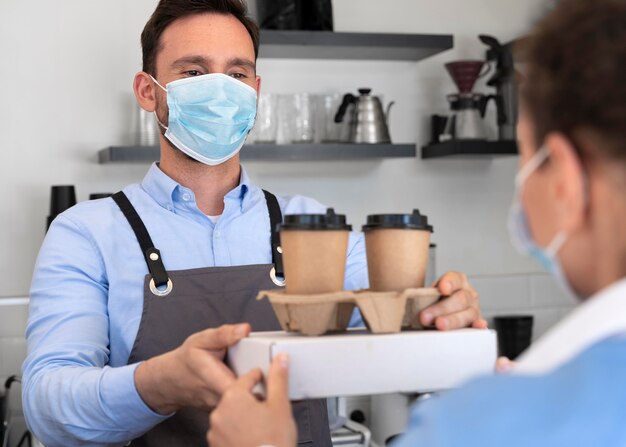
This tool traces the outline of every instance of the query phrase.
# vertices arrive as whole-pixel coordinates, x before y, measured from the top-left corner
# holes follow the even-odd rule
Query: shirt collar
[[[513,369],[514,372],[524,374],[539,374],[546,373],[564,364],[595,344],[610,337],[626,335],[626,278],[623,278],[587,299],[551,330],[535,343],[527,352],[522,355]]]
[[[187,191],[187,188],[185,188],[167,175],[159,168],[158,163],[154,162],[150,167],[141,184],[143,189],[161,206],[169,210],[173,210],[175,193],[183,190]],[[249,192],[251,185],[250,178],[242,165],[241,169],[239,185],[225,195],[225,200],[231,200],[239,202],[239,205],[242,212],[248,207],[251,199]]]
[[[239,185],[225,195],[225,202],[230,200],[238,202],[241,212],[244,212],[247,208],[250,202],[250,196],[249,191],[251,186],[250,179],[246,171],[243,166],[240,166],[240,178]]]
[[[141,184],[142,188],[161,206],[169,210],[173,210],[173,193],[180,185],[168,176],[159,168],[158,163],[154,162],[150,167]]]

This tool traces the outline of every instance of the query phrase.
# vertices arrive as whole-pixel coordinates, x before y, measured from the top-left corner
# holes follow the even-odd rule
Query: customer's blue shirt
[[[548,375],[532,376],[508,375],[479,379],[457,390],[447,392],[440,397],[425,401],[415,406],[406,434],[393,443],[392,447],[453,447],[464,446],[487,447],[553,447],[568,446],[585,447],[608,446],[626,446],[626,337],[608,339],[596,344]]]
[[[27,329],[28,355],[23,367],[23,391],[25,416],[32,431],[47,446],[119,444],[137,437],[165,418],[146,407],[135,389],[133,374],[137,364],[126,366],[140,323],[143,305],[143,286],[147,267],[136,238],[126,219],[111,198],[81,203],[57,217],[51,225],[38,257],[31,289],[30,314]],[[153,164],[141,184],[127,186],[124,190],[145,224],[154,243],[161,252],[166,270],[178,270],[217,266],[271,264],[269,214],[262,189],[251,184],[243,168],[239,186],[226,195],[224,212],[215,224],[197,208],[193,192],[172,180]],[[368,284],[363,236],[352,234],[349,243],[345,284],[346,289],[366,288]],[[325,207],[308,197],[277,197],[283,214],[325,212]],[[354,314],[351,325],[360,325],[360,315]]]

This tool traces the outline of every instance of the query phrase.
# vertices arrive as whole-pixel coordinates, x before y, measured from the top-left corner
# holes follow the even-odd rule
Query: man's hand
[[[140,364],[135,371],[135,384],[140,395],[146,404],[155,411],[161,414],[169,414],[183,407],[192,407],[208,411],[216,405],[223,393],[236,379],[232,371],[224,365],[223,360],[227,348],[248,335],[251,327],[247,324],[225,325],[215,329],[210,329],[191,335],[179,348],[148,360]]]
[[[479,306],[478,293],[469,283],[466,274],[455,272],[448,272],[441,277],[432,287],[436,287],[444,298],[438,302],[423,310],[420,315],[420,321],[422,325],[426,327],[434,325],[438,330],[445,330],[456,329],[466,327],[483,328],[487,328],[487,322],[482,318]]]
[[[218,406],[212,413],[210,417],[210,429],[207,435],[208,444],[212,447],[256,447],[264,445],[270,445],[276,447],[294,447],[297,442],[297,431],[288,396],[288,357],[284,354],[280,354],[275,357],[268,374],[267,387],[267,397],[265,401],[260,401],[251,392],[255,385],[262,380],[262,374],[260,370],[254,370],[238,379],[235,384],[225,392]]]

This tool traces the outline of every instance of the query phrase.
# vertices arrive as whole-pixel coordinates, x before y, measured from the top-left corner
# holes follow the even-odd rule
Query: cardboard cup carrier
[[[429,242],[432,229],[425,216],[420,215],[417,210],[407,215],[368,215],[368,224],[364,226],[371,290],[343,291],[348,241],[351,228],[346,222],[345,216],[336,214],[333,209],[328,209],[326,214],[311,214],[287,215],[280,229],[280,235],[286,286],[285,290],[260,291],[257,299],[269,299],[283,330],[315,336],[330,332],[346,331],[354,309],[358,307],[369,330],[374,333],[395,333],[403,329],[421,329],[418,316],[420,311],[438,300],[440,295],[435,288],[423,288],[428,256]]]
[[[423,329],[419,321],[419,312],[439,299],[439,291],[434,288],[419,288],[397,292],[347,291],[310,295],[288,295],[280,290],[261,291],[256,299],[269,299],[283,330],[290,332],[299,332],[305,335],[313,336],[346,331],[354,308],[358,307],[368,329],[374,334],[396,333],[404,329]]]

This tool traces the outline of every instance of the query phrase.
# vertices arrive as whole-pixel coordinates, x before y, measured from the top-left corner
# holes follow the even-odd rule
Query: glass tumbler
[[[258,98],[257,103],[257,114],[254,127],[253,128],[250,135],[250,141],[254,141],[254,143],[276,143],[277,138],[278,120],[278,115],[277,111],[278,103],[278,95],[271,93],[261,93]]]
[[[314,141],[315,133],[315,96],[308,93],[298,93],[291,96],[292,100],[294,114],[293,115],[293,125],[292,129],[291,142],[296,143],[311,143]]]

